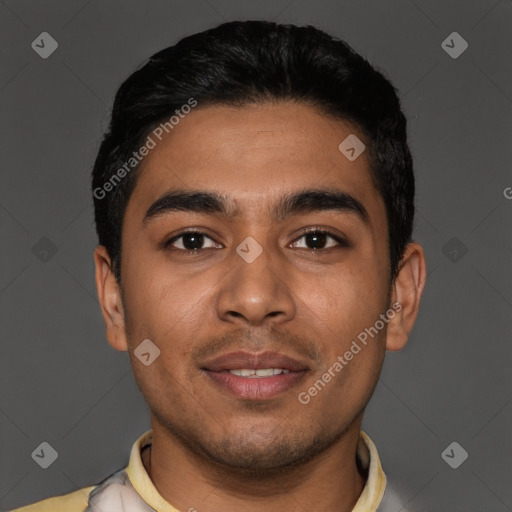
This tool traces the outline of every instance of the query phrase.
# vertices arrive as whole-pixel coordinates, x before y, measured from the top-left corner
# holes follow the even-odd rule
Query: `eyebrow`
[[[280,221],[290,216],[305,213],[328,211],[333,211],[346,214],[353,214],[364,223],[369,225],[369,216],[363,204],[348,193],[335,189],[306,189],[290,194],[283,194],[276,203],[271,205],[269,210],[272,217]],[[155,218],[168,213],[180,211],[192,212],[204,214],[215,214],[227,217],[234,217],[240,214],[240,210],[232,199],[228,196],[211,191],[191,190],[175,190],[166,193],[151,204],[144,216],[142,223],[146,223]]]

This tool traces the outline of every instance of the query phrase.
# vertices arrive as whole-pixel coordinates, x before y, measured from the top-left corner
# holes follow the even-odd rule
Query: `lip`
[[[203,369],[215,372],[226,370],[245,369],[254,369],[277,368],[287,369],[291,372],[296,372],[310,370],[308,366],[298,360],[284,354],[276,352],[267,351],[260,353],[251,353],[242,351],[238,351],[220,355],[207,361],[202,365]]]
[[[257,354],[239,351],[224,354],[206,362],[201,369],[220,389],[232,396],[248,400],[260,400],[269,399],[287,391],[298,384],[305,376],[309,370],[308,366],[300,361],[284,354],[269,351]],[[278,368],[287,369],[289,373],[265,377],[251,378],[234,375],[228,370],[245,369],[265,369],[267,368]]]

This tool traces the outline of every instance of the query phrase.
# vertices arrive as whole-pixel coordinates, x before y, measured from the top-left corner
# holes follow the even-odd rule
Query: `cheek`
[[[379,315],[386,310],[386,295],[382,278],[367,265],[361,265],[361,273],[356,269],[342,269],[338,272],[315,280],[304,282],[304,286],[297,294],[309,312],[310,316],[316,317],[320,323],[326,327],[326,331],[331,333],[331,338],[336,336],[343,347],[343,340],[357,335],[359,331],[374,324]]]
[[[129,274],[126,284],[126,316],[128,339],[134,369],[144,386],[156,392],[163,387],[173,386],[174,382],[184,382],[190,372],[190,349],[194,344],[194,340],[201,339],[201,331],[204,327],[205,310],[212,307],[205,292],[206,290],[204,280],[186,278],[175,273],[153,272],[149,270],[141,272],[137,269]],[[144,339],[150,339],[160,350],[158,358],[153,365],[146,367],[137,360],[133,352]]]
[[[169,362],[165,360],[167,355],[163,352],[150,366],[145,366],[138,361],[135,357],[132,357],[132,366],[135,380],[141,392],[152,411],[158,411],[162,412],[169,409],[177,411],[183,411],[188,398],[187,389],[179,382],[183,382],[182,377],[179,373],[180,369],[179,364],[171,367]]]
[[[163,338],[165,339],[184,329],[189,329],[200,316],[204,301],[205,292],[204,283],[201,285],[199,281],[169,271],[163,272],[154,265],[139,265],[141,267],[125,272],[126,280],[123,285],[125,291],[127,316],[133,328],[130,332],[148,337]]]
[[[357,272],[346,272],[342,277],[332,278],[323,283],[324,289],[318,288],[308,296],[308,305],[311,309],[310,314],[314,319],[324,355],[322,368],[315,377],[329,381],[328,389],[323,398],[328,400],[348,402],[354,405],[363,403],[368,397],[368,392],[373,389],[378,379],[385,352],[386,328],[374,330],[375,324],[386,310],[386,296],[382,279],[378,281],[375,273],[367,272],[365,276]]]

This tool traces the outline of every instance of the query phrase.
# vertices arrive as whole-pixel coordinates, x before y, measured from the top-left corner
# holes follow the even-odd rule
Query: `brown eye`
[[[166,248],[172,248],[172,250],[180,251],[186,253],[196,253],[209,248],[213,248],[217,246],[215,242],[208,236],[205,233],[197,231],[186,231],[170,239],[165,245]],[[203,245],[208,241],[212,242],[206,247]]]
[[[337,246],[348,247],[349,245],[346,241],[329,231],[317,229],[312,229],[302,234],[297,240],[305,239],[305,247],[298,246],[296,242],[292,243],[294,247],[304,248],[313,251],[317,251],[329,249]]]

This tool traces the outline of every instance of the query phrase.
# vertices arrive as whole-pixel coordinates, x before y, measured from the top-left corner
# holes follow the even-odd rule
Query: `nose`
[[[238,253],[234,253],[231,262],[232,266],[231,270],[223,281],[223,285],[219,292],[217,303],[218,317],[224,321],[254,325],[261,325],[266,322],[280,323],[291,320],[296,315],[296,304],[289,280],[289,273],[284,266],[285,262],[280,262],[277,256],[272,258],[269,250],[263,249],[262,253],[252,262],[245,261]]]

